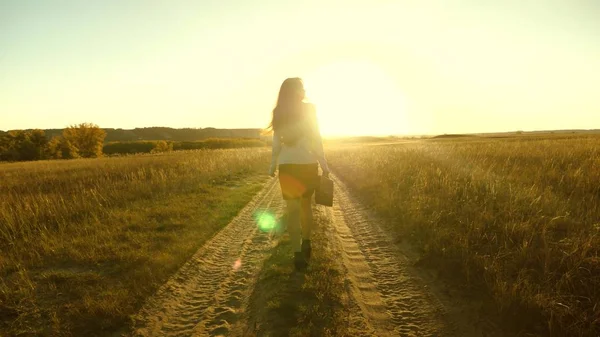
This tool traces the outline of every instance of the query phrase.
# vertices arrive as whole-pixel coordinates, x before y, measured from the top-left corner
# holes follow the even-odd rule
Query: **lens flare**
[[[235,271],[239,270],[242,264],[241,261],[242,260],[238,258],[234,263],[233,266],[233,270]]]
[[[254,217],[259,229],[264,232],[270,232],[276,229],[277,227],[277,221],[275,215],[268,211],[260,211],[255,214]]]

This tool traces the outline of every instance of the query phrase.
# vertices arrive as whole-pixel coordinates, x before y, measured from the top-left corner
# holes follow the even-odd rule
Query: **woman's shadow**
[[[270,255],[264,263],[249,300],[249,326],[244,336],[255,336],[272,335],[279,336],[289,335],[298,323],[298,317],[307,298],[307,293],[302,289],[305,282],[305,273],[296,271],[291,261],[293,256],[289,236],[286,232],[286,214],[284,213],[277,220],[278,225],[274,231],[269,234],[273,240],[278,240]]]

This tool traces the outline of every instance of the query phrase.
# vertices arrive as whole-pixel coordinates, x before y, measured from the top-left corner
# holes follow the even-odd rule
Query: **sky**
[[[428,0],[344,0],[262,1],[240,0],[114,0],[92,1],[68,0],[0,0],[0,130],[39,128],[61,128],[75,123],[90,122],[105,128],[170,127],[266,128],[282,81],[288,77],[303,77],[309,101],[315,103],[323,135],[372,135],[469,133],[531,130],[600,128],[600,2],[595,0],[544,1]]]

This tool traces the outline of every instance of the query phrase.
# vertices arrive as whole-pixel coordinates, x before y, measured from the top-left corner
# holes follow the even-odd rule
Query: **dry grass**
[[[86,160],[30,162],[0,165],[0,335],[106,335],[126,326],[130,316],[147,296],[196,251],[201,244],[231,219],[244,204],[257,192],[265,178],[259,174],[266,172],[270,153],[266,150],[247,149],[182,152],[160,155],[150,155]]]
[[[327,153],[334,171],[347,181],[378,213],[391,219],[397,234],[410,238],[422,247],[425,259],[446,271],[459,270],[470,284],[485,285],[503,312],[522,328],[541,324],[546,334],[557,336],[597,336],[600,332],[600,171],[600,137],[569,138],[493,139],[424,141],[411,144],[380,146],[360,146],[332,149]]]

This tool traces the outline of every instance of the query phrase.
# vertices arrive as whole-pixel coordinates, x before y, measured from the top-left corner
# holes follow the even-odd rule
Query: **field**
[[[399,145],[359,146],[331,149],[328,156],[334,171],[352,187],[354,192],[374,210],[388,220],[396,235],[418,245],[422,250],[424,262],[447,276],[456,277],[474,286],[484,286],[507,317],[506,322],[528,326],[539,322],[553,335],[594,336],[600,331],[600,150],[600,136],[559,137],[545,137],[490,139],[485,138],[428,140]]]
[[[258,190],[264,181],[269,159],[268,150],[238,150],[184,151],[167,154],[84,160],[31,162],[0,165],[0,335],[101,335],[127,325],[130,317],[147,297],[189,258],[202,243],[227,223]]]
[[[490,336],[597,336],[600,326],[600,137],[581,135],[539,135],[495,138],[477,137],[446,137],[431,139],[369,138],[330,142],[326,149],[337,190],[334,208],[316,207],[313,259],[305,274],[294,273],[277,182],[266,177],[271,152],[266,148],[188,151],[109,158],[0,164],[0,336],[9,335],[117,335],[135,330],[141,337],[159,334],[237,335],[244,331],[250,335],[333,336],[439,335]],[[256,214],[267,214],[274,231],[264,231]]]
[[[113,155],[136,154],[144,153],[165,152],[164,149],[160,152],[160,145],[164,146],[168,150],[180,151],[183,150],[218,149],[246,148],[257,147],[264,147],[268,144],[258,139],[217,138],[204,139],[206,140],[192,141],[126,141],[108,142],[103,147],[103,153],[110,156]]]

